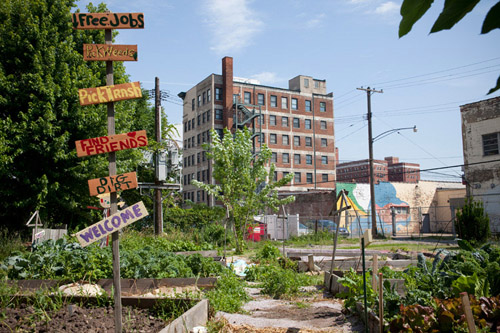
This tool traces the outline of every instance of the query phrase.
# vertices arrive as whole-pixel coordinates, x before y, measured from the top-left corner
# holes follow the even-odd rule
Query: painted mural
[[[411,208],[409,202],[405,197],[406,191],[399,193],[393,183],[384,182],[375,185],[375,194],[377,217],[377,228],[379,232],[385,235],[391,235],[393,228],[391,210],[394,206],[396,232],[415,232],[415,224],[410,223],[412,219]],[[365,230],[371,229],[370,206],[371,208],[369,184],[337,183],[337,194],[342,190],[347,190],[348,201],[352,208],[345,213],[341,221],[344,227],[348,228],[353,236],[361,235]]]

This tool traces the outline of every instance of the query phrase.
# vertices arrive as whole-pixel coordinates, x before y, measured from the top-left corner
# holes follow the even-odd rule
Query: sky
[[[298,75],[306,75],[326,81],[328,91],[334,94],[335,136],[340,162],[368,159],[367,93],[356,88],[370,87],[384,92],[371,94],[373,137],[393,129],[417,127],[417,133],[410,129],[397,131],[373,143],[374,159],[382,159],[387,156],[398,156],[400,161],[421,164],[421,179],[461,181],[461,167],[447,168],[463,164],[460,106],[500,95],[500,91],[487,95],[488,90],[494,86],[500,73],[500,29],[480,35],[483,19],[496,1],[483,0],[452,29],[430,34],[431,27],[444,6],[444,0],[435,0],[430,10],[417,22],[410,33],[402,38],[398,37],[401,0],[204,0],[110,0],[105,2],[110,11],[119,13],[144,12],[145,29],[120,30],[115,44],[138,44],[138,62],[125,62],[130,81],[140,81],[143,88],[153,90],[155,77],[160,78],[160,88],[171,97],[161,103],[170,123],[182,123],[182,101],[176,94],[186,91],[212,73],[221,74],[222,57],[231,56],[234,62],[234,76],[259,80],[264,85],[288,89],[288,80]],[[76,2],[82,13],[90,1]]]

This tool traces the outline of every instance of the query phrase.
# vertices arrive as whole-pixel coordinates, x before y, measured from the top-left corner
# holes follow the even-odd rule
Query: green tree
[[[456,212],[456,225],[458,234],[461,239],[463,239],[476,242],[480,244],[486,242],[491,235],[488,215],[485,213],[482,201],[475,201],[471,198],[468,198],[463,208]]]
[[[75,148],[75,140],[107,135],[106,105],[80,106],[78,100],[78,89],[105,85],[105,62],[84,62],[82,52],[84,43],[104,43],[104,32],[100,30],[72,30],[71,11],[74,6],[74,0],[2,0],[0,4],[0,183],[1,220],[9,227],[20,229],[34,210],[39,209],[43,223],[65,223],[71,228],[95,222],[97,212],[88,211],[86,205],[97,205],[97,200],[88,194],[87,179],[107,176],[107,155],[77,158]],[[140,99],[115,103],[116,133],[146,129],[151,136],[153,128],[153,110],[145,97]],[[139,150],[127,150],[117,153],[118,173],[134,170],[142,155]],[[114,80],[117,85],[128,81],[123,63],[114,63]],[[96,8],[89,4],[88,12],[106,11],[104,4]]]
[[[430,34],[444,30],[450,29],[475,7],[480,0],[445,0],[444,8],[431,29]],[[399,37],[402,37],[411,31],[413,26],[428,10],[431,6],[434,0],[404,0],[402,4],[400,12],[402,17],[399,28]],[[481,34],[485,34],[495,29],[500,28],[500,2],[497,2],[488,12],[483,22]],[[500,89],[500,75],[495,86],[488,91],[488,95]]]
[[[296,198],[292,196],[282,199],[278,198],[277,188],[285,185],[291,181],[293,175],[289,174],[278,181],[273,181],[275,165],[269,164],[272,152],[264,143],[257,155],[253,157],[253,149],[250,131],[246,128],[236,131],[234,135],[226,128],[221,139],[215,130],[211,130],[211,144],[202,146],[207,150],[207,157],[213,161],[213,177],[218,184],[206,184],[193,180],[194,185],[206,191],[222,202],[229,214],[229,220],[233,222],[237,253],[242,253],[243,235],[249,223],[253,220],[253,216],[267,208],[276,211],[280,205],[292,202]]]

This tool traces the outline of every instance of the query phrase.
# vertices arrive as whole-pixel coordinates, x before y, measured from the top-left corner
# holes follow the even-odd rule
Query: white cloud
[[[325,14],[320,14],[315,17],[316,18],[310,19],[310,20],[306,22],[306,27],[309,28],[314,28],[320,25],[323,21],[326,16]]]
[[[385,15],[389,15],[398,14],[400,10],[400,5],[394,2],[390,1],[380,4],[374,11],[375,14]]]
[[[209,15],[208,23],[211,29],[212,39],[211,50],[221,54],[238,51],[250,45],[254,36],[261,30],[263,23],[257,18],[257,14],[249,7],[249,0],[211,0],[207,2],[207,10]]]
[[[252,79],[255,79],[259,81],[263,84],[274,84],[279,82],[283,80],[282,79],[278,77],[276,73],[272,72],[261,72],[263,73],[256,74],[251,76]]]

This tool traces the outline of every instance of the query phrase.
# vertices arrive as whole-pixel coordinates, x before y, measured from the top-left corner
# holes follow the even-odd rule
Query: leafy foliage
[[[222,311],[232,313],[240,311],[240,310],[244,303],[250,300],[250,298],[245,291],[244,286],[244,281],[240,280],[230,269],[224,269],[221,273],[221,277],[218,279],[215,290],[210,290],[207,294],[210,304],[214,309],[214,311]]]
[[[456,224],[459,237],[466,240],[476,242],[480,244],[486,242],[491,235],[488,215],[485,213],[482,201],[475,201],[471,198],[467,198],[464,207],[457,212],[456,217]]]
[[[28,219],[30,213],[38,209],[43,222],[49,225],[64,223],[71,229],[87,225],[97,217],[97,213],[84,208],[97,203],[96,199],[89,197],[86,180],[107,175],[107,156],[94,156],[90,158],[77,158],[74,143],[78,140],[106,135],[107,112],[105,104],[81,107],[78,101],[78,89],[105,85],[105,62],[85,62],[82,55],[84,43],[104,43],[104,30],[73,30],[70,19],[71,11],[75,5],[73,0],[4,0],[0,4],[0,180],[3,185],[0,191],[0,200],[3,204],[0,219],[11,229],[20,229]],[[153,127],[153,112],[146,97],[139,99],[120,102],[115,105],[117,133],[146,129],[151,134]],[[117,152],[118,173],[133,170],[142,156],[138,149]],[[115,61],[114,68],[114,84],[124,83],[128,81],[124,65]],[[89,5],[88,12],[106,11],[105,4],[97,7]]]
[[[60,239],[55,242],[51,240],[41,243],[33,248],[33,252],[18,253],[4,260],[0,267],[0,275],[4,275],[11,279],[55,279],[86,280],[93,281],[103,278],[112,278],[112,255],[110,247],[101,248],[95,244],[82,248],[77,242],[69,242],[65,239]],[[159,237],[143,237],[138,234],[125,236],[120,243],[120,261],[121,277],[126,278],[154,278],[210,276],[218,275],[223,267],[211,258],[205,258],[198,254],[187,256],[174,255],[171,251],[186,251],[203,249],[203,247],[186,241],[169,242]]]
[[[280,205],[292,202],[296,198],[292,196],[282,199],[278,198],[277,188],[282,186],[291,181],[293,175],[291,174],[275,182],[272,177],[275,166],[271,163],[268,171],[266,167],[269,163],[272,155],[271,151],[264,143],[259,153],[254,157],[251,135],[250,131],[246,128],[236,131],[234,135],[226,128],[221,139],[215,130],[211,130],[211,144],[202,146],[207,150],[207,157],[212,160],[214,168],[213,177],[218,183],[214,184],[206,184],[193,180],[194,185],[206,191],[222,202],[229,212],[229,220],[233,221],[237,253],[241,253],[243,248],[243,234],[255,214],[267,208],[271,209],[276,211]]]
[[[432,27],[430,33],[433,33],[452,28],[457,23],[467,14],[472,11],[480,0],[445,0],[444,8]],[[426,13],[433,3],[433,0],[404,0],[402,4],[400,13],[402,17],[399,28],[399,37],[402,37],[411,31],[414,24]],[[500,2],[497,2],[488,12],[483,22],[481,34],[485,34],[495,29],[500,28]],[[488,95],[500,89],[500,78],[499,76],[496,86],[489,90]]]

